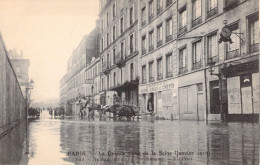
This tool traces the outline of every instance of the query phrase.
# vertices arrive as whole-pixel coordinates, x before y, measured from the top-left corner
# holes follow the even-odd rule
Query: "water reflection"
[[[83,120],[76,118],[55,119],[46,115],[35,121],[31,121],[26,132],[26,124],[21,124],[0,140],[1,153],[0,154],[0,164],[88,164],[92,163],[99,164],[196,164],[259,164],[259,141],[258,124],[248,123],[231,123],[209,122],[183,121],[138,121],[132,122],[105,120],[101,121],[95,120]]]

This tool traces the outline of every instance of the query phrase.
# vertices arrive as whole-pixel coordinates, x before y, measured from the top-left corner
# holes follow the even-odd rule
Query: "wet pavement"
[[[235,122],[223,123],[219,122],[175,121],[160,120],[150,121],[138,120],[140,121],[114,121],[109,119],[97,120],[83,120],[76,117],[56,118],[50,116],[47,111],[42,113],[40,118],[36,119],[32,119],[28,122],[23,122],[15,127],[6,135],[0,138],[0,164],[29,164],[33,165],[48,164],[259,164],[259,127],[258,123],[247,123]]]

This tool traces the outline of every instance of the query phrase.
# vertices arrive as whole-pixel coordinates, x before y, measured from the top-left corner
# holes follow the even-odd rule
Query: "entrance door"
[[[204,120],[204,113],[205,105],[203,95],[203,93],[198,93],[197,98],[198,112],[198,120]]]
[[[219,96],[220,98],[219,91],[219,81],[214,81],[210,82],[210,113],[213,114],[220,114],[220,103]]]

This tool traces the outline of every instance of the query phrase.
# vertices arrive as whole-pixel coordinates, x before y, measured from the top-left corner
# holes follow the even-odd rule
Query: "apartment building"
[[[176,119],[179,117],[178,110],[178,88],[177,55],[176,51],[177,47],[177,0],[148,0],[150,1],[141,0],[139,6],[139,19],[140,17],[139,26],[139,45],[138,47],[140,51],[139,58],[139,74],[141,78],[139,90],[139,96],[141,104],[141,109],[142,113],[148,113],[147,106],[147,100],[151,97],[154,107],[154,112],[158,117],[168,119]]]
[[[181,119],[206,120],[230,120],[238,118],[250,120],[256,118],[259,114],[259,75],[258,71],[259,51],[259,20],[258,16],[259,8],[259,0],[178,0],[178,40],[177,44],[178,64],[179,115]],[[223,40],[226,36],[228,40]]]
[[[138,1],[136,0],[125,1],[117,0],[100,0],[100,9],[99,18],[101,23],[100,26],[100,60],[102,68],[101,75],[101,90],[100,97],[102,105],[109,104],[113,104],[114,96],[120,97],[123,104],[138,105],[138,85],[139,81],[138,74],[138,37]]]

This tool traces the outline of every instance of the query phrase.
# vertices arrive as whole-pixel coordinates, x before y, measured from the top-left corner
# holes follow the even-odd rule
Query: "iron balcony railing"
[[[149,48],[149,52],[154,50],[154,45],[150,45]]]
[[[250,45],[250,53],[260,52],[259,51],[259,43],[255,43],[255,44]]]
[[[173,36],[172,35],[168,35],[166,38],[166,43],[172,40],[173,38]]]
[[[216,7],[208,11],[207,12],[207,18],[209,18],[213,16],[218,14],[218,8]]]
[[[183,74],[188,72],[188,70],[187,66],[185,67],[183,67],[179,68],[179,74]]]
[[[192,68],[193,70],[198,69],[200,69],[202,67],[202,63],[203,62],[200,61],[196,62],[192,64]]]
[[[240,57],[240,49],[235,49],[237,50],[228,51],[226,55],[226,58],[227,60],[232,59],[239,57]]]
[[[155,80],[155,78],[153,77],[149,77],[149,82],[154,82]]]
[[[200,17],[199,17],[192,21],[192,27],[194,27],[201,23],[202,21],[201,15]]]
[[[187,30],[187,26],[183,26],[185,27],[180,27],[178,35],[179,34],[180,35],[186,32]]]
[[[157,47],[160,47],[163,43],[163,41],[161,40],[159,41],[157,41]]]

